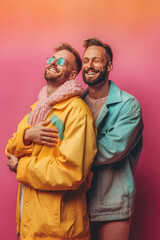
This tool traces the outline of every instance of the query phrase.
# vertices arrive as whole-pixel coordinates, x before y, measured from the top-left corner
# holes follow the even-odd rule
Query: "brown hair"
[[[111,62],[112,62],[113,56],[113,54],[111,48],[108,44],[104,43],[100,40],[98,38],[94,37],[95,38],[90,38],[83,41],[82,46],[86,49],[91,46],[101,46],[106,50],[107,56],[109,56]]]
[[[77,50],[67,43],[61,43],[57,45],[54,49],[55,53],[56,52],[63,50],[66,50],[72,53],[75,57],[76,62],[77,66],[77,69],[78,73],[79,73],[82,67],[82,61],[80,55]]]

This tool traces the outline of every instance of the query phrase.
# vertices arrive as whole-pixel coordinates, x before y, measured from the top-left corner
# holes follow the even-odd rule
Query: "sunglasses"
[[[59,66],[63,66],[66,62],[70,64],[75,71],[76,71],[72,64],[67,60],[61,57],[60,58],[50,57],[47,59],[47,63],[48,65],[52,63],[51,62],[55,61],[56,59],[56,61]]]
[[[61,57],[57,59],[55,57],[51,57],[47,59],[47,64],[52,64],[50,63],[56,60],[57,64],[60,66],[64,65],[65,63],[66,61],[67,63],[67,60]]]

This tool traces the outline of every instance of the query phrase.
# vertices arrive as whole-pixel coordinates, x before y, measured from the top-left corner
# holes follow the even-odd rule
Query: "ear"
[[[112,62],[108,62],[107,71],[109,72],[113,69],[113,65]]]
[[[72,71],[71,76],[70,74],[69,80],[71,80],[75,79],[78,74],[78,72],[76,71]]]

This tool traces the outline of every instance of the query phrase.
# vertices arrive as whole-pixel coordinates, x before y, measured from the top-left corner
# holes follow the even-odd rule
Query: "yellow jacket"
[[[54,105],[47,116],[46,120],[51,119],[50,127],[57,128],[59,136],[58,142],[55,147],[48,147],[43,145],[33,144],[27,147],[23,143],[23,135],[25,130],[29,127],[28,122],[29,114],[21,121],[13,138],[9,140],[6,150],[20,158],[17,171],[17,180],[20,182],[19,187],[17,201],[17,212],[16,216],[17,224],[17,230],[20,234],[22,240],[52,240],[68,239],[81,240],[90,240],[89,224],[86,201],[86,191],[89,186],[91,178],[90,170],[96,151],[96,137],[94,123],[89,109],[79,97],[73,97],[65,101]],[[21,221],[19,219],[19,203],[21,182],[25,184],[25,189],[22,212]],[[32,110],[36,105],[34,103]]]

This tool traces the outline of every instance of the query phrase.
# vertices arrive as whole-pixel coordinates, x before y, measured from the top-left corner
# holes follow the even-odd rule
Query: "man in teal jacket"
[[[133,175],[138,162],[142,147],[142,136],[143,126],[141,110],[140,106],[135,97],[119,89],[112,81],[108,80],[109,73],[112,69],[112,51],[109,45],[106,44],[96,38],[92,38],[84,41],[83,44],[85,51],[83,57],[82,73],[84,82],[89,85],[83,100],[88,104],[90,108],[97,126],[98,131],[97,142],[98,152],[93,164],[93,179],[89,195],[89,199],[90,217],[92,233],[92,240],[96,239],[101,240],[128,240],[131,216],[133,211],[135,195],[135,185]]]

